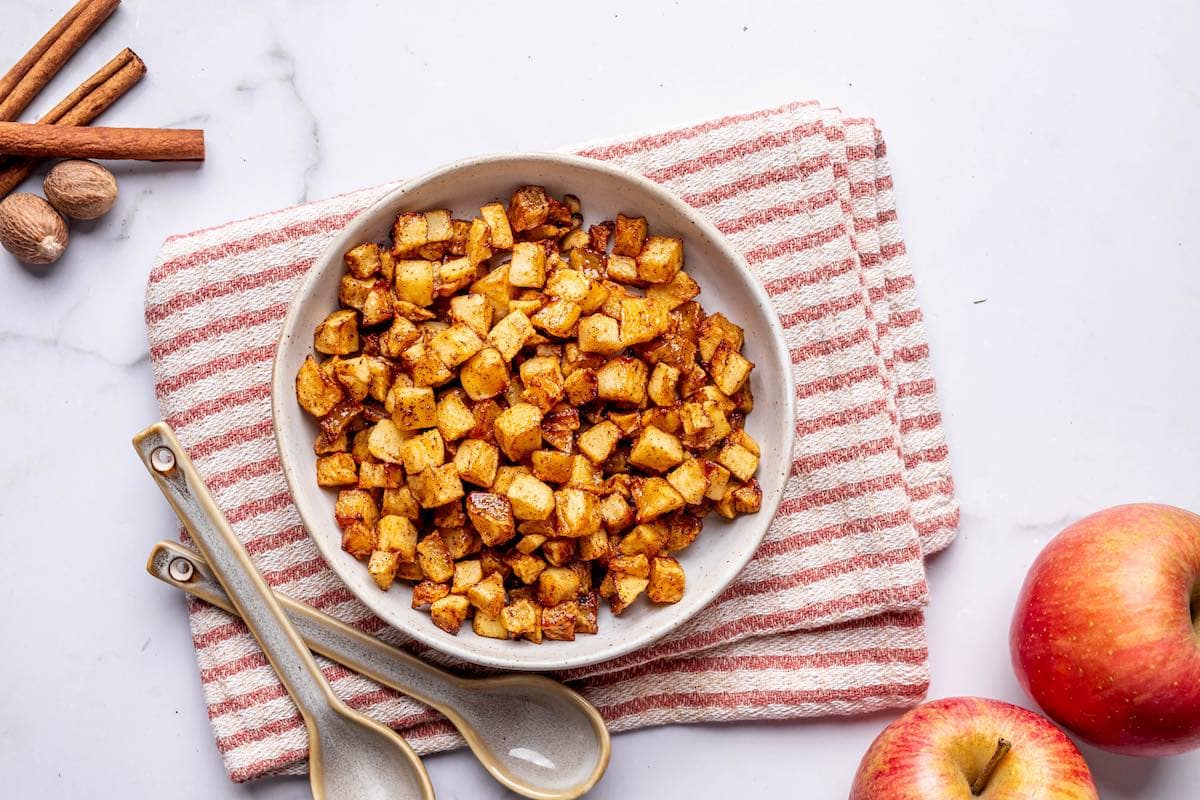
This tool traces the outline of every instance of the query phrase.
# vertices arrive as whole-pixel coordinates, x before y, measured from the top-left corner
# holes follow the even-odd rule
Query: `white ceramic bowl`
[[[301,518],[328,563],[357,597],[388,623],[437,650],[481,665],[520,670],[555,670],[597,663],[645,646],[684,623],[728,586],[752,557],[778,507],[789,470],[794,431],[794,391],[789,358],[781,327],[765,292],[740,257],[708,221],[657,184],[602,162],[565,155],[531,154],[477,158],[455,163],[403,184],[360,215],[337,236],[307,274],[285,319],[274,363],[272,405],[276,437],[282,464]],[[480,205],[494,199],[506,200],[517,186],[540,184],[556,197],[568,192],[580,196],[587,224],[614,217],[618,211],[647,216],[652,233],[682,237],[686,269],[701,285],[700,301],[707,312],[721,311],[747,331],[743,353],[756,364],[751,379],[755,405],[745,427],[762,448],[758,477],[763,493],[761,512],[727,521],[711,513],[697,542],[678,555],[687,575],[687,589],[681,602],[660,607],[641,600],[618,617],[602,608],[597,635],[580,635],[572,642],[546,640],[542,644],[477,637],[466,627],[455,637],[433,626],[427,611],[412,610],[410,586],[399,582],[388,592],[379,591],[363,564],[341,550],[341,535],[333,515],[335,492],[318,487],[315,481],[314,422],[295,402],[294,375],[312,348],[314,327],[336,307],[343,253],[362,241],[386,241],[394,218],[401,211],[448,207],[459,217],[474,217]]]

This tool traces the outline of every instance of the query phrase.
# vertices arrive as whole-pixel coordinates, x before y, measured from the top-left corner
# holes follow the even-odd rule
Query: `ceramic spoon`
[[[311,787],[315,800],[433,800],[434,793],[426,771],[412,748],[395,732],[344,704],[335,696],[313,658],[213,500],[169,426],[157,422],[132,440],[138,453],[217,577],[298,707],[307,728],[310,753],[309,768]]]
[[[440,711],[454,724],[485,768],[501,783],[516,793],[537,800],[569,800],[581,796],[595,785],[606,769],[610,753],[609,734],[600,715],[585,699],[562,684],[538,675],[519,674],[492,678],[473,679],[457,677],[298,601],[276,594],[280,604],[310,649]],[[149,574],[225,610],[237,612],[201,557],[193,551],[174,542],[160,542],[153,550],[146,566]]]

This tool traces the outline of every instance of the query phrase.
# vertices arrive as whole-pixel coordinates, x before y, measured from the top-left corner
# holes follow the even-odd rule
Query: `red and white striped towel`
[[[759,553],[734,585],[696,618],[646,650],[562,676],[584,691],[617,731],[657,724],[852,714],[918,703],[929,684],[922,609],[927,597],[922,557],[950,543],[958,517],[919,307],[898,224],[883,140],[873,122],[807,101],[646,136],[572,149],[648,175],[700,210],[739,248],[774,300],[791,349],[797,385],[797,443],[786,498]],[[173,426],[270,584],[288,594],[399,645],[414,646],[357,602],[328,568],[300,525],[278,463],[269,410],[270,366],[280,323],[300,278],[335,233],[394,183],[168,239],[149,280],[146,316],[162,417]],[[294,707],[242,623],[196,600],[188,607],[205,692],[220,754],[235,781],[305,769],[305,731]],[[462,741],[440,715],[324,659],[321,663],[335,690],[352,705],[403,731],[420,753],[457,747]],[[451,664],[433,652],[424,657]]]

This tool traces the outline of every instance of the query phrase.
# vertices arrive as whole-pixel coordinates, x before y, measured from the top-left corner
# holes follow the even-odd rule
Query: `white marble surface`
[[[203,126],[211,155],[203,167],[121,166],[121,202],[105,220],[75,225],[70,252],[47,272],[30,272],[0,253],[0,408],[5,432],[0,461],[0,770],[10,797],[300,798],[307,784],[291,779],[240,787],[228,783],[209,734],[181,599],[144,575],[149,544],[174,532],[171,514],[133,456],[128,437],[157,416],[142,318],[143,284],[160,241],[169,234],[410,174],[458,157],[485,151],[534,150],[812,96],[879,118],[889,142],[900,207],[926,313],[964,514],[958,543],[931,564],[932,697],[972,692],[1022,701],[1006,656],[1007,618],[1024,570],[1046,539],[1071,518],[1120,501],[1149,499],[1200,508],[1196,354],[1200,346],[1200,272],[1196,270],[1200,110],[1200,7],[1190,0],[1152,3],[858,4],[688,3],[522,4],[396,4],[380,2],[129,1],[33,107],[40,113],[125,44],[149,63],[149,78],[105,117],[108,124]],[[856,763],[888,716],[857,720],[662,729],[618,736],[611,770],[593,796],[601,798],[753,796],[845,797]],[[1105,798],[1194,798],[1200,755],[1149,762],[1087,752]],[[0,0],[0,62],[14,59],[51,21],[45,0]],[[462,753],[428,759],[440,798],[478,798],[503,793]],[[530,8],[518,21],[505,8]]]

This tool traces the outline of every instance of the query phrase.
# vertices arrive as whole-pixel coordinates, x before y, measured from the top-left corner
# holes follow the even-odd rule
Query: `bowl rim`
[[[639,174],[604,161],[568,154],[544,152],[520,152],[475,156],[454,161],[401,182],[348,221],[313,261],[291,298],[275,344],[271,378],[271,409],[273,436],[293,503],[305,530],[331,571],[342,581],[336,562],[337,551],[312,532],[301,503],[297,502],[302,480],[284,445],[281,422],[284,402],[294,402],[294,376],[283,374],[282,365],[286,333],[294,329],[305,299],[310,295],[332,253],[343,254],[353,237],[349,233],[406,194],[429,182],[463,169],[519,160],[562,165],[602,172],[613,178],[627,181],[692,222],[743,275],[753,300],[765,310],[772,357],[781,358],[785,395],[779,412],[794,423],[784,426],[786,439],[781,450],[785,464],[778,491],[765,500],[759,512],[745,521],[759,522],[753,543],[740,558],[731,560],[726,579],[706,585],[703,598],[689,614],[671,624],[653,625],[613,646],[589,654],[541,656],[529,649],[514,649],[511,658],[476,652],[432,625],[412,626],[394,618],[377,597],[365,596],[343,581],[353,596],[392,627],[439,652],[481,666],[520,671],[558,671],[608,661],[650,645],[709,606],[740,575],[757,552],[782,503],[795,442],[795,382],[782,325],[767,292],[742,256],[712,222],[668,189]]]

